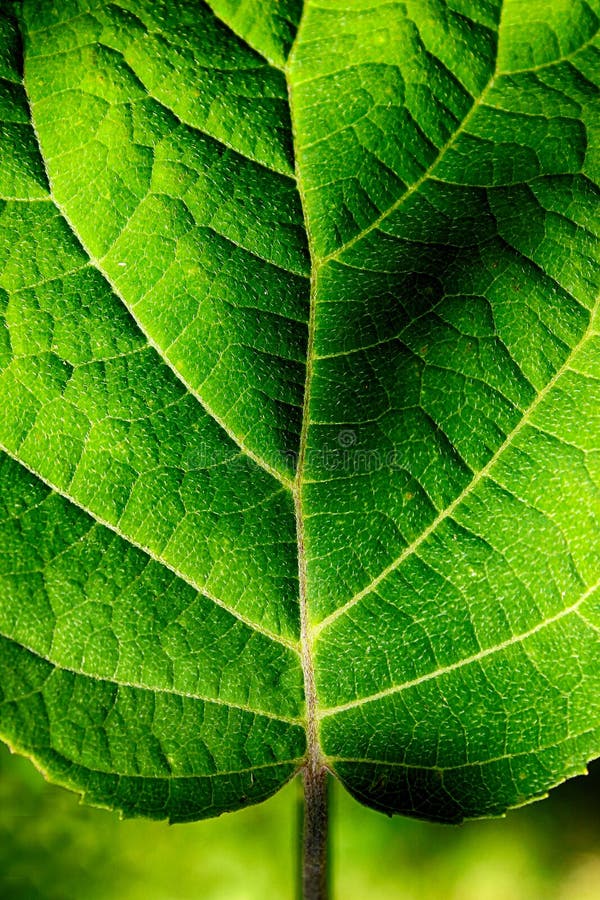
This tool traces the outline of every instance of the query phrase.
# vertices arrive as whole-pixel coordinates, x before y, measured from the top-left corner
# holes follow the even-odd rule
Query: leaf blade
[[[437,22],[418,4],[404,4],[390,27],[390,6],[370,5],[363,34],[360,7],[342,18],[336,5],[323,9],[309,4],[295,50],[298,120],[306,125],[296,151],[315,248],[315,330],[304,514],[320,741],[325,758],[353,795],[377,808],[447,821],[500,813],[582,769],[597,738],[597,611],[583,623],[575,613],[597,595],[600,485],[594,460],[600,432],[597,419],[598,285],[597,168],[594,163],[598,98],[586,54],[598,49],[594,15],[569,24],[547,72],[506,73],[520,19],[537,15],[553,27],[570,15],[562,5],[521,13],[518,4],[488,4],[487,38],[473,28],[468,49],[448,40],[441,53],[455,53],[453,71],[465,71],[476,46],[481,65],[478,85],[447,87],[447,107],[417,109],[434,146],[407,137],[420,118],[376,131],[390,110],[383,100],[386,86],[403,113],[410,108],[409,89],[427,68],[432,89],[449,75],[447,58],[436,54],[436,27],[465,28],[443,4],[436,4]],[[567,737],[562,697],[572,691],[572,730]],[[462,10],[473,25],[474,3]],[[361,748],[351,764],[350,746]]]
[[[3,735],[94,801],[179,820],[217,813],[265,797],[305,764],[330,766],[354,795],[376,808],[448,821],[500,813],[580,770],[598,748],[598,539],[600,535],[598,269],[598,3],[445,2],[305,5],[297,33],[300,3],[153,4],[137,2],[110,6],[27,4],[26,79],[44,164],[19,90],[19,52],[9,39],[5,56],[7,126],[19,125],[23,154],[8,140],[0,148],[8,163],[0,225],[1,375],[8,402],[0,418],[0,442],[15,461],[2,460],[23,492],[46,491],[56,514],[46,529],[37,504],[15,516],[2,537],[7,558],[0,618],[2,661],[19,658],[17,677],[34,669],[48,673],[50,712],[55,716],[73,693],[66,730],[48,722],[43,689],[15,692],[0,711]],[[133,578],[124,596],[103,604],[97,562],[91,585],[83,561],[101,558],[111,572],[129,572],[127,559],[155,574]],[[55,635],[49,632],[54,604],[67,604]],[[69,567],[81,575],[83,595],[69,581]],[[202,738],[192,754],[183,749],[194,733]],[[85,704],[105,729],[83,720]],[[77,543],[58,548],[74,529]]]

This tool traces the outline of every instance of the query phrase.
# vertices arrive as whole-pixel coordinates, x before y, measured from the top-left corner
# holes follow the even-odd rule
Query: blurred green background
[[[255,900],[295,898],[295,849],[298,787],[294,782],[267,803],[242,812],[193,825],[173,826],[140,820],[120,821],[116,814],[81,806],[73,794],[46,783],[27,760],[11,755],[0,746],[0,899],[7,900]],[[336,900],[401,898],[423,900],[600,900],[600,765],[594,764],[589,777],[572,780],[553,791],[548,799],[514,812],[502,820],[472,822],[460,827],[437,826],[405,819],[388,819],[359,805],[339,788],[333,794],[333,861]]]

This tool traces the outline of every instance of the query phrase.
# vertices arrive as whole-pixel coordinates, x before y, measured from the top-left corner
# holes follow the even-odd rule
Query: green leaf
[[[54,780],[81,792],[89,802],[176,821],[215,815],[268,797],[308,762],[324,762],[356,797],[375,808],[446,821],[499,813],[546,791],[600,753],[600,418],[598,0],[355,0],[241,0],[4,2],[0,4],[0,448],[0,735]]]

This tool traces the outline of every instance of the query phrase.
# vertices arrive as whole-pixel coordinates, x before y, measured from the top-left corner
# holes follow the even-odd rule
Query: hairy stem
[[[305,473],[310,417],[310,403],[314,350],[318,261],[315,254],[308,220],[304,187],[296,155],[296,118],[291,73],[304,18],[304,10],[289,55],[285,70],[289,99],[294,152],[295,174],[303,212],[311,264],[308,331],[307,336],[305,385],[298,459],[295,478],[292,488],[295,508],[298,556],[300,631],[301,657],[304,680],[306,711],[307,760],[303,771],[304,791],[304,802],[302,836],[301,879],[303,900],[327,900],[329,893],[328,852],[328,772],[323,763],[318,724],[318,702],[314,663],[314,631],[309,610],[305,531],[305,518],[303,506],[302,486]]]
[[[304,813],[302,843],[302,892],[303,900],[327,900],[329,894],[328,847],[328,773],[324,765],[313,765],[309,763],[303,772],[304,786]]]

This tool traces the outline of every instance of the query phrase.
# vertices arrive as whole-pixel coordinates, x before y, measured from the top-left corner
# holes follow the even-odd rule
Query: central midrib
[[[369,233],[378,227],[387,217],[407,200],[431,175],[483,102],[494,82],[497,66],[497,61],[492,75],[457,128],[439,152],[433,162],[415,184],[405,190],[393,205],[387,209],[369,226],[329,255],[320,258],[315,250],[308,218],[304,186],[298,163],[293,82],[290,73],[305,19],[306,3],[283,71],[288,91],[296,182],[301,204],[310,258],[311,269],[305,382],[302,419],[296,475],[292,483],[297,539],[300,626],[300,651],[305,693],[307,749],[306,767],[316,773],[325,763],[319,737],[320,716],[314,664],[314,646],[321,629],[319,625],[313,626],[311,622],[308,592],[306,557],[306,538],[302,494],[308,434],[311,386],[314,359],[314,340],[318,275],[321,268],[331,260],[339,258],[345,249],[349,249]]]
[[[315,252],[308,220],[304,187],[297,159],[296,123],[293,87],[290,71],[304,21],[305,4],[284,71],[288,92],[296,181],[302,209],[310,259],[311,276],[310,281],[308,333],[307,337],[306,368],[301,428],[296,472],[292,487],[295,515],[297,543],[300,628],[300,652],[304,683],[306,735],[307,746],[305,768],[315,776],[323,767],[324,762],[319,736],[320,721],[314,662],[315,630],[311,623],[307,586],[306,541],[302,491],[305,470],[311,388],[314,356],[314,340],[317,281],[319,262]]]

